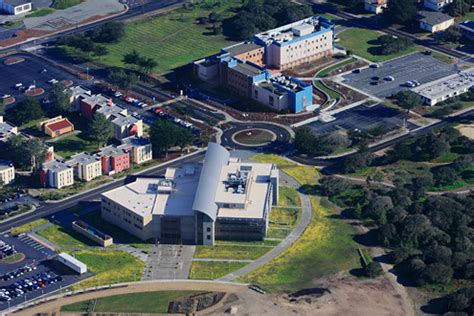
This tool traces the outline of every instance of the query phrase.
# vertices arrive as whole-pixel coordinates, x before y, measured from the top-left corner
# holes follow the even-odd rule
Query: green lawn
[[[52,8],[44,8],[42,9],[35,10],[25,16],[26,18],[35,17],[42,17],[50,14],[56,11]]]
[[[290,234],[291,230],[292,229],[280,229],[276,227],[269,227],[267,235],[267,238],[278,238],[283,239],[287,237]]]
[[[196,251],[194,255],[195,258],[201,258],[224,259],[248,259],[252,260],[260,257],[272,249],[272,247],[248,246],[214,245],[216,246],[197,246]]]
[[[194,261],[192,264],[190,273],[189,278],[192,279],[211,280],[216,279],[222,277],[247,265],[247,263],[243,262],[234,262],[212,261],[208,261],[204,262],[200,261]]]
[[[456,18],[456,22],[461,22],[470,20],[470,21],[474,20],[474,11],[473,11],[471,12],[470,12],[463,17],[459,18]]]
[[[211,1],[214,3],[219,2],[223,4],[212,8],[204,9],[197,6],[192,10],[180,9],[166,15],[149,18],[126,25],[126,34],[124,39],[118,43],[107,45],[109,54],[101,58],[100,63],[110,66],[123,66],[122,59],[123,55],[135,49],[144,56],[153,58],[159,63],[155,69],[155,73],[163,73],[187,64],[193,61],[219,52],[222,47],[228,46],[234,43],[225,39],[223,35],[212,35],[209,26],[195,24],[197,18],[209,15],[213,10],[225,17],[231,15],[229,8],[239,6],[242,1],[230,0],[228,1]]]
[[[77,153],[84,152],[82,151],[89,152],[95,152],[99,150],[97,144],[89,142],[82,133],[80,134],[73,134],[65,137],[57,141],[51,143],[54,147],[57,154],[66,159]]]
[[[347,49],[352,51],[354,54],[374,62],[382,62],[416,51],[418,48],[414,46],[406,50],[392,54],[384,55],[380,54],[380,47],[378,41],[378,37],[382,35],[381,33],[372,30],[360,28],[350,28],[339,35],[340,40],[339,44]]]
[[[97,299],[94,312],[103,313],[167,313],[169,304],[174,300],[196,294],[200,292],[188,291],[164,291],[162,292],[153,292],[133,293],[100,298]],[[61,307],[61,312],[73,312],[88,313],[89,300],[78,303],[67,305]]]
[[[297,190],[295,188],[286,186],[280,186],[279,189],[279,193],[278,206],[301,206],[301,201],[298,194]]]
[[[318,80],[319,81],[315,81],[315,86],[319,89],[325,92],[333,99],[341,98],[341,94],[327,87],[322,81]]]
[[[298,165],[280,156],[273,154],[259,154],[257,155],[252,157],[251,160],[255,162],[262,163],[275,163],[279,169],[290,167],[294,167]]]
[[[66,249],[74,249],[87,247],[92,246],[96,246],[96,244],[92,241],[72,230],[59,225],[54,225],[39,231],[37,233],[58,246],[63,250]]]
[[[97,286],[118,283],[136,281],[140,280],[144,269],[144,262],[136,258],[127,252],[123,251],[118,251],[81,250],[72,253],[77,259],[85,263],[88,267],[88,271],[97,275],[74,286],[74,289],[82,289]]]
[[[280,224],[274,224],[277,225],[283,225],[286,227],[291,227],[295,226],[298,221],[299,217],[301,213],[301,209],[289,208],[273,208],[271,212],[269,220],[272,222],[277,223],[282,223]]]
[[[326,68],[322,69],[317,75],[317,76],[322,77],[324,77],[340,68],[344,67],[345,66],[356,62],[357,60],[356,58],[352,57],[353,58],[348,58],[344,60]]]
[[[24,225],[12,228],[10,232],[12,236],[14,236],[31,231],[35,228],[45,224],[49,222],[47,219],[42,218],[37,220],[36,220]]]
[[[230,245],[249,246],[257,245],[266,246],[275,246],[279,244],[279,241],[272,240],[256,241],[236,241],[228,240],[230,241],[222,240],[216,240],[214,245]]]
[[[85,1],[86,0],[54,0],[51,6],[52,8],[57,9],[59,10],[68,8],[79,4]]]
[[[434,160],[433,161],[433,162],[438,163],[448,163],[452,162],[458,158],[459,158],[460,155],[456,153],[450,152],[446,152],[448,153],[444,153]]]

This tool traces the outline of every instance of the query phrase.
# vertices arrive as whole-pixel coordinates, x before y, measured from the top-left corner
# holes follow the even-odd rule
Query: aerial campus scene
[[[0,315],[369,315],[474,315],[474,0],[0,0]]]

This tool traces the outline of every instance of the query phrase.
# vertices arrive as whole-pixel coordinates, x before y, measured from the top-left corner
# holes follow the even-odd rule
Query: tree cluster
[[[331,153],[335,150],[339,148],[344,148],[350,145],[350,141],[346,134],[338,133],[338,132],[327,135],[323,135],[319,136],[314,134],[308,127],[303,127],[296,130],[295,136],[295,140],[294,144],[296,149],[304,153],[315,156],[322,156],[327,155]]]
[[[58,41],[58,45],[64,45],[74,49],[66,50],[66,54],[70,57],[69,58],[78,60],[82,59],[86,60],[86,61],[90,59],[91,53],[98,57],[104,56],[108,53],[107,48],[103,45],[97,44],[89,37],[80,33],[79,35],[71,35],[63,37]]]
[[[122,69],[112,68],[108,70],[107,77],[108,82],[112,84],[113,85],[120,87],[124,89],[130,89],[138,80],[138,78],[136,74],[131,71],[129,71]]]
[[[239,40],[246,40],[250,38],[258,32],[270,29],[296,21],[312,15],[313,13],[311,7],[304,5],[297,4],[289,0],[265,0],[261,1],[247,1],[238,11],[236,15],[223,21],[222,25],[224,34],[229,37]]]
[[[63,115],[67,113],[70,108],[71,102],[70,103],[71,94],[62,83],[56,83],[52,88],[49,95],[49,99],[51,107],[50,111],[51,111],[53,115]]]
[[[89,32],[88,31],[88,35],[94,42],[103,43],[108,43],[119,42],[125,35],[125,28],[124,24],[120,22],[116,22],[112,21],[113,22],[108,22],[100,26]]]
[[[387,9],[384,12],[384,17],[387,22],[395,24],[405,25],[410,23],[414,21],[416,17],[418,9],[414,0],[398,0],[396,1],[389,1]]]
[[[396,100],[397,104],[402,108],[407,110],[407,113],[412,109],[422,104],[421,100],[418,94],[412,91],[408,90],[402,90],[391,96],[392,99]]]
[[[167,154],[170,148],[177,146],[182,148],[193,143],[194,137],[190,129],[185,128],[177,125],[169,121],[165,120],[158,120],[153,123],[150,132],[150,140],[153,146],[154,152],[158,155],[163,154]]]
[[[447,6],[446,11],[448,14],[454,17],[459,17],[464,16],[469,13],[474,3],[472,0],[454,0],[452,3]]]
[[[414,45],[412,41],[404,37],[396,37],[389,35],[383,35],[378,38],[378,40],[381,45],[381,54],[383,55],[387,55],[398,52],[403,51],[413,46]]]
[[[22,125],[34,120],[38,119],[44,116],[44,112],[38,100],[34,98],[26,98],[18,103],[11,109],[7,110],[6,115],[7,120],[17,125]]]
[[[34,168],[38,165],[44,162],[47,156],[47,152],[45,147],[41,141],[37,139],[25,139],[22,135],[17,135],[10,138],[9,139],[6,144],[5,151],[1,153],[1,157],[5,159],[11,160],[17,168],[25,170],[30,170]]]
[[[122,61],[125,64],[142,73],[147,74],[151,73],[156,66],[158,65],[156,61],[152,58],[148,58],[140,55],[140,53],[135,50],[132,50],[131,52],[124,54]]]
[[[109,141],[109,139],[113,137],[114,133],[114,128],[112,123],[101,113],[95,113],[95,114],[92,120],[90,120],[87,130],[87,137],[93,142],[97,143],[97,148],[100,148]]]

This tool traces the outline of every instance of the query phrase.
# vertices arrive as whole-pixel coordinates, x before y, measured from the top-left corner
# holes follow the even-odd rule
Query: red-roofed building
[[[53,138],[74,131],[74,126],[67,118],[63,118],[60,116],[48,120],[40,123],[39,122],[39,126],[42,131],[46,134]]]

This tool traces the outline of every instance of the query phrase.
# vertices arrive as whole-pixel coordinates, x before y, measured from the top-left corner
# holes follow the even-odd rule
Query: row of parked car
[[[11,280],[19,277],[26,273],[30,272],[37,269],[37,267],[33,265],[25,265],[25,266],[18,268],[15,270],[7,273],[2,276],[2,279],[5,281]]]
[[[42,272],[44,273],[37,274],[29,278],[24,279],[13,284],[9,286],[0,288],[0,301],[9,301],[12,299],[25,294],[27,292],[34,291],[45,287],[49,285],[57,282],[62,281],[62,277],[58,276],[51,272]]]
[[[156,109],[151,109],[150,111],[158,115],[163,119],[167,119],[171,121],[176,124],[180,125],[186,128],[194,128],[194,125],[191,123],[176,117],[170,114],[165,112],[162,109],[158,108],[154,108]]]
[[[8,257],[16,253],[15,247],[6,243],[5,242],[0,240],[0,259],[2,259],[6,257]]]

